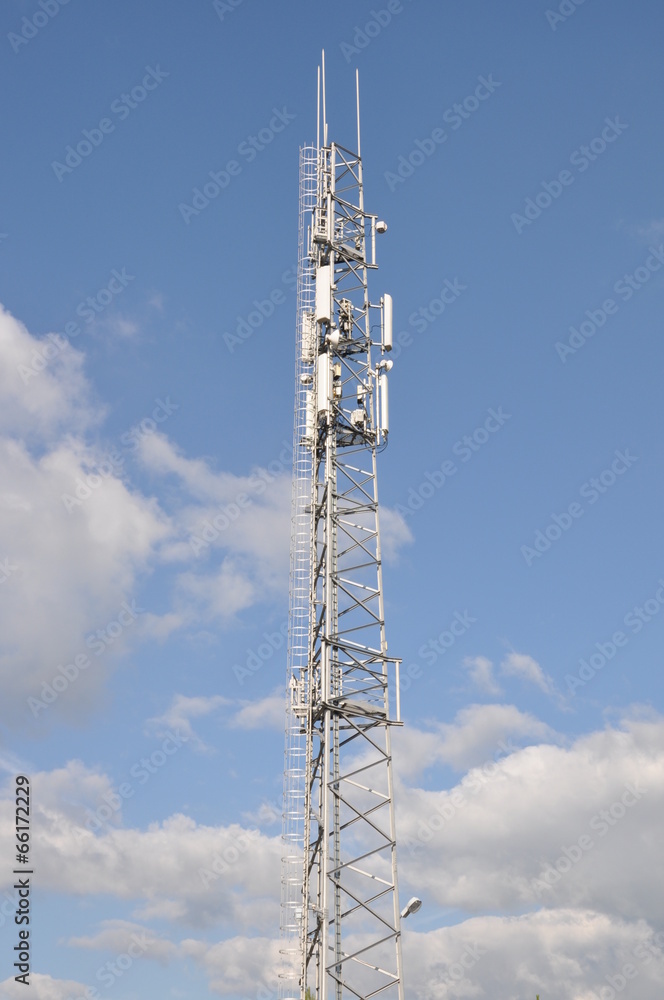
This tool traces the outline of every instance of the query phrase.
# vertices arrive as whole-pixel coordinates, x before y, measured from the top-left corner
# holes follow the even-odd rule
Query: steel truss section
[[[311,452],[310,565],[309,654],[302,691],[305,758],[300,997],[309,989],[318,1000],[382,997],[403,1000],[392,764],[390,729],[399,721],[397,688],[398,662],[388,656],[385,632],[376,467],[376,453],[387,441],[387,428],[378,397],[384,389],[385,361],[372,368],[372,346],[384,354],[385,338],[373,342],[367,271],[375,266],[376,217],[364,212],[361,157],[334,142],[319,149],[316,204],[311,219],[309,256],[316,284],[314,310],[302,320],[312,330],[316,345],[302,383],[307,386],[308,431],[302,439]]]

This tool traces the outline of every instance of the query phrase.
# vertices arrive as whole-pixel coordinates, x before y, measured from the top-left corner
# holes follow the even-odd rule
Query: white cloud
[[[460,771],[498,756],[504,756],[512,748],[506,742],[512,737],[519,739],[549,739],[555,735],[550,728],[532,715],[521,711],[513,705],[490,704],[486,705],[469,705],[458,712],[453,723],[440,725],[440,733],[443,738],[440,750],[440,758]]]
[[[190,697],[179,694],[175,694],[170,705],[162,715],[148,720],[147,728],[160,736],[174,731],[177,735],[191,741],[192,747],[199,750],[205,750],[209,749],[195,732],[191,724],[191,719],[201,717],[214,712],[224,706],[232,704],[230,700],[220,695],[210,696],[198,696]]]
[[[382,556],[389,564],[397,561],[399,552],[402,546],[412,543],[414,539],[409,527],[401,514],[392,508],[381,506],[379,515],[380,521]]]
[[[226,625],[232,624],[236,619],[238,613],[250,607],[258,601],[260,596],[260,587],[256,578],[257,567],[245,564],[233,558],[223,558],[217,570],[212,573],[195,572],[191,571],[180,575],[178,582],[178,592],[182,599],[195,605],[202,620],[206,622],[217,620]]]
[[[269,470],[258,467],[248,476],[240,476],[226,472],[214,472],[203,458],[187,458],[164,434],[155,433],[142,436],[138,452],[145,467],[162,475],[175,474],[187,488],[191,496],[199,500],[224,505],[236,504],[238,511],[229,510],[230,517],[248,509],[247,501],[254,503],[262,498],[276,482],[283,478],[290,484],[290,469],[291,455],[290,448],[284,445],[279,456],[274,462],[274,468]],[[243,493],[247,495],[246,502],[239,499]],[[220,527],[221,532],[228,529]]]
[[[61,665],[69,663],[77,655],[86,656],[96,669],[85,669],[48,710],[72,717],[97,698],[112,660],[137,633],[136,618],[128,617],[128,625],[95,650],[86,642],[90,634],[117,621],[156,545],[168,529],[155,503],[131,492],[121,479],[111,476],[75,509],[69,513],[62,502],[63,493],[73,493],[77,478],[86,476],[94,459],[88,450],[71,441],[35,458],[22,444],[0,438],[0,482],[11,483],[12,497],[0,496],[0,551],[16,569],[4,585],[0,610],[0,682],[4,691],[5,721],[10,724],[23,723],[28,711],[28,697],[44,698],[43,683],[51,684]]]
[[[488,658],[481,656],[469,657],[464,659],[463,666],[467,670],[471,680],[481,692],[492,695],[499,695],[501,691],[500,687],[493,675],[493,664]]]
[[[169,553],[172,557],[193,559],[192,568],[179,577],[179,591],[183,601],[195,607],[204,621],[218,620],[227,625],[232,623],[240,612],[257,603],[283,598],[287,590],[291,499],[290,449],[284,446],[279,456],[265,468],[255,468],[249,476],[239,476],[226,472],[215,472],[203,458],[189,459],[163,435],[156,433],[142,437],[138,454],[145,467],[163,476],[175,475],[194,502],[187,500],[171,513],[178,530],[178,543],[173,542]]]
[[[515,705],[473,704],[459,710],[452,723],[437,723],[428,731],[407,726],[393,734],[395,749],[395,765],[398,775],[412,779],[431,766],[438,764],[447,764],[459,771],[491,761],[517,749],[511,742],[512,737],[520,740],[554,738],[555,734],[548,726],[528,713],[522,713]]]
[[[28,994],[31,1000],[69,1000],[73,997],[84,997],[88,988],[85,984],[72,980],[56,979],[49,975],[30,971]],[[17,1000],[26,996],[26,987],[12,978],[9,978],[0,983],[0,1000]]]
[[[120,919],[102,921],[101,930],[93,936],[72,937],[66,942],[69,946],[92,950],[104,950],[119,954],[128,953],[133,959],[151,959],[166,965],[177,953],[177,945],[159,936],[144,926]]]
[[[131,600],[137,580],[170,528],[156,502],[145,498],[126,483],[122,461],[109,462],[109,452],[82,437],[97,427],[104,414],[91,400],[92,392],[83,372],[83,356],[63,338],[39,341],[6,312],[0,310],[0,484],[0,559],[7,560],[13,571],[3,586],[0,608],[0,675],[2,718],[9,725],[24,725],[26,719],[44,718],[46,710],[39,707],[30,715],[28,697],[38,698],[45,706],[45,684],[51,685],[56,675],[61,689],[55,699],[51,690],[48,713],[73,718],[85,713],[97,699],[116,654],[123,651],[140,630],[134,618],[111,638],[97,655],[86,642],[91,634],[116,622],[124,601]],[[70,681],[60,671],[78,655],[89,660]]]
[[[230,699],[220,695],[204,696],[185,696],[181,694],[175,694],[170,705],[162,715],[147,720],[146,726],[149,731],[161,736],[174,732],[181,738],[191,742],[192,748],[206,752],[210,749],[195,731],[191,723],[192,719],[212,714],[223,708],[228,708],[227,717],[227,725],[246,730],[259,729],[273,729],[282,730],[285,723],[285,691],[280,687],[268,696],[254,700]]]
[[[291,448],[284,444],[274,460],[244,476],[214,471],[203,458],[187,458],[161,432],[142,435],[135,454],[140,466],[164,480],[175,475],[183,488],[177,496],[167,493],[162,501],[144,496],[132,484],[127,456],[120,448],[104,448],[97,439],[105,411],[96,403],[83,370],[84,355],[62,337],[41,342],[11,316],[0,309],[0,485],[0,561],[12,570],[3,587],[0,609],[0,718],[11,726],[65,718],[70,722],[86,717],[99,704],[115,660],[139,640],[163,640],[178,629],[233,625],[238,615],[254,605],[283,600],[287,591],[291,492]],[[124,602],[136,601],[145,577],[156,562],[174,566],[170,606],[159,614],[145,607],[107,643],[107,629],[117,630]],[[387,559],[411,536],[402,518],[388,510],[384,518],[384,551]]]
[[[0,681],[3,690],[4,722],[21,725],[29,715],[28,697],[44,698],[43,683],[51,684],[61,665],[69,663],[77,655],[85,655],[95,668],[83,670],[48,710],[73,716],[95,701],[114,656],[137,634],[136,618],[128,618],[128,626],[105,643],[98,654],[87,643],[88,636],[118,620],[124,601],[131,599],[138,578],[169,527],[155,503],[133,492],[117,476],[109,476],[75,509],[67,511],[61,495],[74,493],[77,479],[87,477],[95,458],[83,445],[69,440],[36,457],[30,454],[22,443],[0,438],[0,482],[11,484],[11,497],[0,495],[0,553],[16,568],[3,587],[0,609]]]
[[[607,998],[623,994],[645,1000],[660,1000],[664,983],[664,955],[662,951],[643,962],[643,941],[653,941],[653,930],[644,920],[624,921],[618,918],[584,909],[561,909],[553,912],[545,910],[516,917],[477,917],[452,927],[444,927],[428,933],[414,933],[405,928],[403,943],[406,991],[421,1000],[458,1000],[471,997],[507,1000],[533,1000],[538,992],[544,1000],[597,1000],[598,995]],[[631,966],[630,980],[623,975],[624,966]],[[611,980],[617,989],[612,993]]]
[[[546,910],[514,917],[482,916],[427,932],[412,931],[406,921],[403,931],[403,975],[406,995],[421,1000],[490,1000],[534,1000],[536,993],[557,1000],[597,1000],[621,995],[627,985],[632,987],[626,996],[638,996],[639,1000],[660,1000],[664,983],[664,953],[646,920],[627,921],[591,910],[566,908],[551,912]],[[213,945],[192,938],[181,942],[182,953],[206,969],[212,991],[220,995],[267,996],[276,994],[276,970],[280,967],[279,942],[276,938],[236,936]]]
[[[183,952],[205,968],[209,977],[211,990],[220,995],[260,996],[261,989],[272,995],[277,986],[276,970],[280,967],[279,941],[271,938],[249,938],[238,936],[213,945],[191,939],[182,942]]]
[[[242,707],[235,713],[232,719],[232,724],[238,728],[247,729],[272,729],[283,730],[285,722],[285,697],[284,690],[280,687],[270,695],[255,701],[241,702]]]
[[[135,321],[124,316],[119,313],[115,313],[96,318],[92,325],[92,332],[110,337],[127,338],[132,337],[139,332],[140,327]]]
[[[625,721],[620,729],[610,728],[581,737],[568,748],[544,744],[528,747],[470,770],[456,787],[442,792],[400,786],[397,797],[401,879],[414,888],[426,886],[429,902],[473,912],[492,910],[517,912],[525,907],[587,907],[635,919],[662,920],[662,889],[655,830],[661,825],[664,800],[664,722]],[[563,848],[569,848],[576,859],[570,864]],[[550,887],[543,875],[552,870]]]
[[[56,438],[64,429],[72,433],[78,433],[102,420],[103,410],[97,402],[93,402],[91,390],[83,372],[84,355],[73,347],[67,339],[54,334],[39,338],[31,336],[26,327],[0,306],[0,434],[31,436],[36,435],[45,440]]]
[[[638,239],[647,244],[656,243],[660,241],[664,238],[664,219],[652,219],[652,220],[634,227],[634,231]]]
[[[67,761],[65,766],[46,772],[39,772],[31,778],[32,784],[38,786],[39,798],[39,807],[47,816],[54,818],[64,815],[75,824],[83,826],[91,811],[95,809],[113,789],[112,783],[107,775],[97,769],[90,768],[77,759]]]
[[[143,830],[114,826],[97,835],[85,827],[85,818],[97,809],[105,792],[113,790],[109,779],[75,761],[54,772],[40,772],[32,775],[33,807],[32,848],[39,867],[40,889],[80,897],[92,897],[102,894],[133,904],[135,918],[142,920],[168,916],[187,926],[261,929],[278,925],[281,845],[280,835],[271,837],[237,823],[224,826],[205,826],[182,814],[176,814]],[[10,780],[0,803],[0,843],[10,840],[14,819],[13,785]],[[2,884],[8,889],[12,877],[6,872]]]
[[[627,962],[637,970],[633,988],[641,1000],[659,1000],[664,979],[664,936],[652,937],[664,918],[659,842],[664,801],[664,720],[654,715],[625,718],[621,725],[584,735],[566,747],[543,742],[517,750],[506,744],[505,752],[472,766],[455,788],[443,791],[413,787],[404,780],[414,770],[397,762],[422,750],[442,763],[478,759],[498,733],[555,738],[541,722],[511,706],[480,706],[461,711],[451,725],[426,733],[395,733],[396,792],[399,866],[403,900],[413,891],[424,900],[423,910],[403,927],[406,989],[421,1000],[495,995],[498,983],[501,1000],[520,1000],[537,992],[564,1000],[592,1000],[609,976],[621,976]],[[108,777],[73,760],[67,767],[33,776],[35,808],[33,838],[43,891],[93,898],[103,893],[134,908],[130,918],[112,920],[69,941],[80,948],[126,951],[131,934],[144,932],[149,946],[144,955],[163,961],[186,957],[201,965],[209,978],[211,991],[224,995],[270,988],[279,945],[270,935],[278,923],[281,840],[240,825],[210,827],[178,814],[141,830],[118,827],[96,837],[82,826],[86,812],[110,787]],[[177,945],[138,923],[157,920],[235,934],[215,945],[190,937]],[[219,707],[214,699],[177,699],[157,722],[189,721]],[[0,838],[10,838],[14,819],[10,780],[0,807]],[[61,1000],[58,982],[45,977],[34,995]],[[423,933],[417,927],[447,920],[460,910],[456,924]],[[652,943],[651,958],[640,947]]]
[[[290,506],[290,448],[285,445],[266,469],[255,468],[247,477],[213,470],[206,460],[186,458],[162,433],[143,434],[135,455],[140,465],[164,480],[177,475],[183,489],[175,496],[165,491],[163,500],[145,497],[133,484],[127,452],[117,445],[105,448],[98,438],[105,411],[96,403],[83,370],[84,355],[63,337],[43,341],[32,336],[25,327],[0,308],[0,563],[11,571],[3,584],[0,612],[0,719],[11,726],[66,718],[69,722],[87,718],[101,699],[116,658],[139,640],[163,640],[179,629],[232,625],[238,615],[256,603],[283,601],[287,589]],[[109,642],[94,633],[117,630],[124,603],[136,601],[149,572],[157,562],[172,566],[170,605],[158,614],[146,606]],[[190,541],[199,532],[204,551],[196,552]]]
[[[546,694],[550,695],[555,692],[555,686],[553,680],[531,656],[512,651],[501,662],[501,671],[504,676],[517,676],[536,685]]]

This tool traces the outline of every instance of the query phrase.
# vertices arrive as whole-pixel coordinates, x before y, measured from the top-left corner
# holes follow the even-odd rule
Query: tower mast
[[[392,342],[392,298],[387,294],[376,304],[369,299],[368,272],[375,268],[375,240],[387,227],[364,208],[357,83],[357,152],[328,140],[324,56],[319,75],[317,144],[300,150],[299,244],[288,680],[284,798],[284,855],[282,879],[282,948],[281,997],[304,999],[308,990],[318,1000],[366,999],[379,994],[387,1000],[403,1000],[391,743],[391,726],[400,725],[398,678],[400,661],[389,656],[385,632],[376,458],[388,441],[388,375]]]

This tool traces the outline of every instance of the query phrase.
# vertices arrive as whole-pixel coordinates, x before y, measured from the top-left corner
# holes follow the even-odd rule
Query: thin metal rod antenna
[[[357,154],[359,159],[361,157],[360,134],[360,108],[359,85],[359,69],[356,68],[356,87],[357,109]]]
[[[323,116],[323,143],[326,148],[327,146],[327,128],[326,105],[326,89],[325,66],[325,53],[322,49],[322,94]]]
[[[321,69],[319,65],[317,72],[317,138],[316,147],[317,151],[320,150],[320,109],[321,87]]]
[[[388,441],[387,374],[392,364],[382,358],[392,347],[391,296],[381,299],[381,340],[371,341],[371,311],[380,307],[369,302],[369,271],[376,267],[374,248],[377,216],[365,213],[360,145],[359,75],[356,71],[357,153],[327,139],[325,51],[318,70],[317,144],[300,150],[295,396],[285,760],[280,983],[280,1000],[378,1000],[404,1000],[402,971],[391,728],[400,724],[398,684],[399,660],[387,654],[376,456]],[[379,347],[381,360],[376,363],[370,355]]]

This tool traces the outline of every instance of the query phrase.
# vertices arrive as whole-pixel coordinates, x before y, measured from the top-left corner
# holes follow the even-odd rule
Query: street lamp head
[[[401,918],[404,919],[410,915],[417,912],[422,907],[422,900],[417,897],[412,897],[401,912]]]

